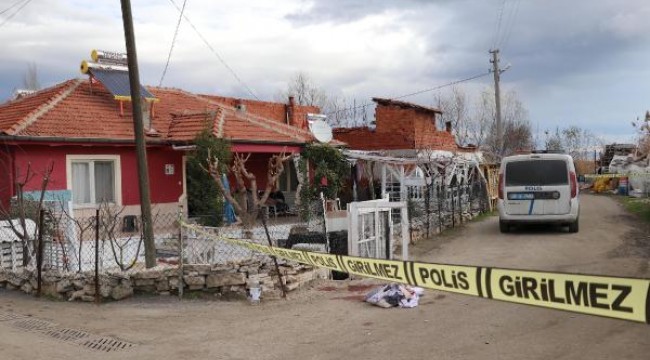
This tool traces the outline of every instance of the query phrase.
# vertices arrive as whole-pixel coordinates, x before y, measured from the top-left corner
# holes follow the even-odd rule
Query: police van
[[[519,224],[545,223],[567,225],[571,233],[579,232],[579,195],[578,185],[574,163],[571,156],[564,154],[533,153],[526,155],[519,155],[506,157],[502,160],[499,173],[498,194],[498,205],[500,232],[507,233],[512,225]]]

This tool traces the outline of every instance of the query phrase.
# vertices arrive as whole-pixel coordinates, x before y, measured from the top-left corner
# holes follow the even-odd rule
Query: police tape
[[[585,174],[584,177],[587,178],[613,178],[630,177],[634,178],[639,177],[650,177],[650,173],[646,172],[635,172],[637,173],[619,174]]]
[[[182,226],[207,236],[232,243],[254,251],[313,266],[351,274],[430,289],[457,293],[484,298],[586,314],[645,323],[650,325],[650,279],[590,275],[508,269],[491,267],[438,264],[421,262],[375,259],[343,255],[337,255],[273,247],[244,240],[216,236],[194,225],[182,223]]]

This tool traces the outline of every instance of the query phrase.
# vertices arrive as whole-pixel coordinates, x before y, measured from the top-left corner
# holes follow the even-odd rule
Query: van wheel
[[[499,221],[499,228],[501,233],[508,233],[509,231],[509,227],[508,223],[507,223],[503,221]]]
[[[579,230],[579,223],[577,219],[575,222],[569,224],[569,232],[572,233],[577,233]]]

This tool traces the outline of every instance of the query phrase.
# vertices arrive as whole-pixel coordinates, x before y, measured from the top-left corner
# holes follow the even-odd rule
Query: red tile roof
[[[120,114],[120,105],[101,84],[82,79],[76,79],[67,81],[23,98],[0,105],[0,134],[24,136],[87,139],[91,138],[125,140],[134,139],[130,102],[123,103],[123,115]],[[245,111],[240,111],[228,104],[207,96],[201,96],[177,89],[149,87],[148,89],[160,100],[155,103],[152,126],[160,135],[159,139],[175,141],[189,141],[208,124],[212,124],[215,135],[237,142],[307,143],[315,140],[309,131],[292,126]]]

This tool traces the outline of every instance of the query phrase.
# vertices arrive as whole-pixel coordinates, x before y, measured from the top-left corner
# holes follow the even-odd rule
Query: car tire
[[[572,223],[569,224],[569,232],[572,233],[578,233],[579,231],[579,221],[577,220]]]
[[[501,233],[508,233],[509,231],[509,224],[503,221],[499,221],[499,228]]]

